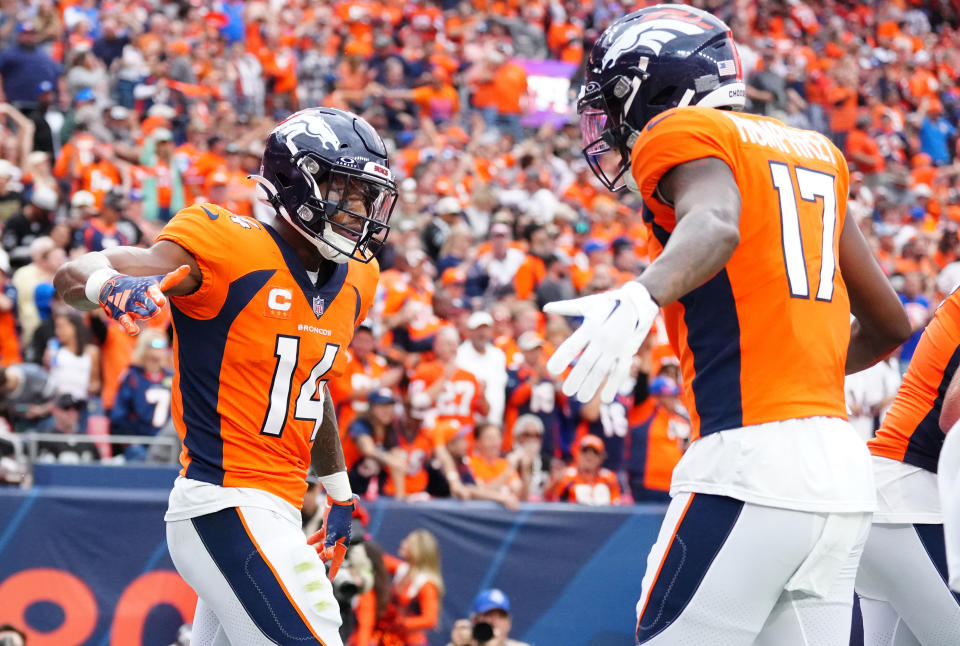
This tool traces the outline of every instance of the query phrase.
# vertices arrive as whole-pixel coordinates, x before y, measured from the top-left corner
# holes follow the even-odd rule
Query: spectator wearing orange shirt
[[[501,455],[503,437],[501,428],[497,424],[483,423],[476,428],[474,450],[468,461],[471,472],[476,483],[476,490],[471,497],[495,500],[511,510],[517,509],[522,485],[522,481],[510,461]]]
[[[869,176],[883,171],[885,167],[884,159],[876,140],[868,131],[872,120],[867,114],[857,118],[856,128],[849,133],[847,139],[846,156],[849,162],[851,171],[859,171]]]
[[[374,643],[384,646],[427,646],[426,631],[434,629],[438,621],[444,589],[440,564],[440,551],[435,536],[425,529],[419,529],[410,533],[400,544],[399,558],[385,554],[384,562],[393,579],[388,607],[378,621],[374,636]]]
[[[412,100],[419,108],[421,116],[427,117],[436,124],[446,123],[455,117],[459,112],[459,94],[454,86],[450,82],[449,73],[441,67],[436,66],[431,69],[428,83],[410,90],[388,90],[385,94],[388,98]]]
[[[443,327],[436,335],[433,346],[435,360],[422,363],[414,370],[410,380],[408,396],[416,417],[424,419],[424,426],[431,427],[442,421],[455,420],[462,425],[470,426],[489,412],[489,405],[484,396],[484,387],[472,373],[460,368],[456,361],[459,339],[459,333],[453,327]]]
[[[611,471],[601,467],[605,457],[604,443],[597,435],[583,435],[578,445],[579,449],[576,459],[576,465],[567,469],[563,476],[554,488],[550,496],[551,500],[591,505],[604,505],[619,504],[620,488],[616,475]]]

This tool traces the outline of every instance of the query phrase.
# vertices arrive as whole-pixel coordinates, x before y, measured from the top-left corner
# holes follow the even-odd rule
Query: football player
[[[740,644],[846,646],[849,638],[855,573],[875,501],[868,451],[846,419],[843,375],[871,365],[906,339],[910,326],[899,302],[846,209],[848,170],[842,154],[821,134],[789,128],[773,119],[733,112],[743,106],[745,93],[739,58],[728,26],[707,12],[681,5],[656,5],[628,14],[608,26],[591,51],[578,104],[587,162],[609,190],[628,188],[639,195],[649,232],[652,263],[639,278],[615,290],[546,305],[547,313],[585,317],[582,324],[556,351],[547,365],[557,375],[573,364],[562,388],[566,394],[587,402],[599,388],[605,401],[612,401],[661,305],[670,342],[681,362],[685,404],[691,416],[693,442],[673,472],[670,506],[648,560],[637,609],[636,639],[644,644],[735,646]]]
[[[354,506],[326,381],[341,374],[352,335],[373,301],[379,270],[374,255],[384,241],[397,193],[382,139],[364,119],[343,110],[316,108],[297,112],[268,135],[258,181],[276,214],[267,221],[238,216],[215,204],[199,204],[181,210],[162,230],[152,248],[119,247],[85,255],[65,265],[54,278],[57,289],[67,302],[80,309],[102,308],[131,334],[139,332],[135,320],[154,316],[169,298],[175,335],[172,415],[182,442],[180,477],[175,481],[166,515],[168,544],[175,567],[200,596],[193,625],[193,644],[339,643],[340,614],[320,558],[331,561],[331,580],[349,544],[350,518]],[[299,511],[311,462],[327,492],[329,508],[323,530],[308,541],[320,544],[315,552],[301,532]]]
[[[864,550],[856,580],[863,618],[865,646],[885,646],[893,644],[922,644],[926,646],[943,646],[960,643],[960,602],[947,586],[948,577],[943,520],[937,482],[937,469],[946,432],[956,412],[946,394],[960,363],[960,292],[955,291],[941,305],[923,332],[895,400],[875,436],[867,443],[872,455],[878,505]],[[947,423],[941,431],[941,419]]]

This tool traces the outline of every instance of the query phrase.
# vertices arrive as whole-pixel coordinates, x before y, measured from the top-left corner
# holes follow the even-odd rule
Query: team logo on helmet
[[[710,24],[702,22],[697,16],[678,10],[665,10],[651,14],[641,21],[631,23],[623,30],[614,36],[601,62],[601,69],[605,69],[615,64],[621,55],[638,47],[645,47],[651,50],[655,55],[659,55],[665,44],[683,35],[695,35],[704,33],[714,27]]]
[[[290,152],[295,155],[299,150],[294,140],[297,136],[305,134],[315,137],[322,142],[322,146],[335,151],[339,149],[341,142],[330,126],[321,118],[312,117],[308,114],[294,117],[280,124],[275,130],[278,136],[283,137]]]

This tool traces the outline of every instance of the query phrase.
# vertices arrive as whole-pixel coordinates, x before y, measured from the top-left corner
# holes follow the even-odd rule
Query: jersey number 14
[[[286,425],[294,376],[299,358],[299,336],[277,335],[275,355],[277,361],[270,390],[270,398],[267,412],[261,430],[261,434],[280,437]],[[324,401],[323,378],[333,365],[341,346],[334,344],[327,344],[321,359],[314,365],[309,376],[300,386],[294,412],[294,419],[314,422],[310,442],[314,441],[323,417]]]

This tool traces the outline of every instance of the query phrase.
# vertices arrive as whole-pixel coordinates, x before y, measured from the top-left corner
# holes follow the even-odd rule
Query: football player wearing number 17
[[[821,134],[786,127],[777,120],[734,112],[744,105],[744,88],[738,55],[728,27],[712,15],[685,5],[657,5],[626,15],[608,26],[591,51],[578,107],[586,157],[598,178],[612,191],[626,187],[640,195],[651,238],[653,263],[634,281],[608,292],[546,305],[546,312],[583,318],[583,323],[556,351],[546,366],[556,375],[567,371],[563,392],[587,402],[599,388],[605,401],[613,399],[661,305],[670,342],[681,361],[685,403],[691,415],[693,442],[673,472],[669,510],[648,559],[637,609],[636,636],[638,643],[677,646],[847,646],[855,575],[875,502],[869,452],[845,418],[844,374],[866,368],[901,343],[911,331],[904,310],[845,208],[849,173],[842,154]]]
[[[65,265],[55,277],[55,285],[67,302],[81,309],[103,308],[132,334],[139,332],[135,320],[155,315],[169,298],[175,335],[175,369],[172,412],[182,444],[180,477],[175,482],[166,516],[168,545],[174,565],[198,595],[192,645],[339,644],[339,610],[321,560],[330,561],[331,580],[347,548],[353,503],[326,381],[343,371],[346,349],[373,300],[379,271],[374,255],[384,241],[397,193],[382,140],[365,120],[342,110],[318,108],[301,111],[278,125],[268,137],[258,181],[277,215],[267,221],[238,216],[212,203],[184,208],[167,224],[150,249],[122,247],[85,255]],[[301,533],[299,510],[311,462],[327,492],[329,508],[323,530],[306,541]]]

